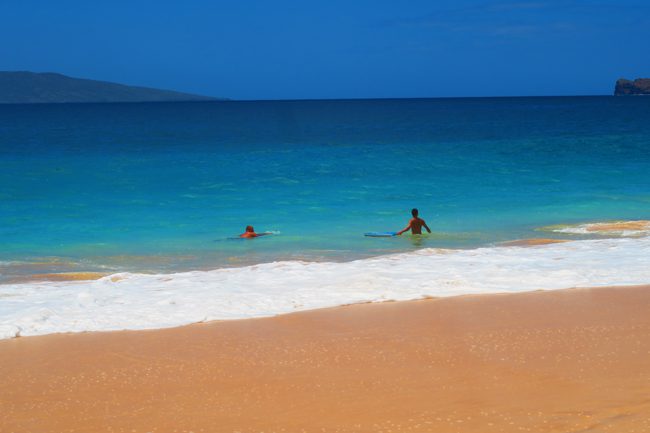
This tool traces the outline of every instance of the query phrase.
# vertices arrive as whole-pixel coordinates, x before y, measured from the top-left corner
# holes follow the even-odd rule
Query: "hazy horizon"
[[[323,101],[330,100],[334,101],[355,100],[379,100],[424,99],[479,99],[484,98],[488,99],[493,98],[542,98],[601,97],[614,96],[614,85],[611,93],[597,94],[531,95],[488,95],[476,96],[472,95],[458,96],[441,96],[381,97],[347,97],[299,98],[257,99],[238,99],[229,97],[226,95],[196,95],[216,98],[212,100],[196,101],[137,101],[133,102],[127,101],[95,102],[32,102],[6,103],[0,102],[0,104],[48,104],[87,103],[91,104],[100,103],[157,103],[218,102],[231,101],[229,102],[284,101]],[[57,74],[66,76],[70,78],[103,82],[136,87],[149,88],[156,90],[179,92],[184,92],[178,89],[165,89],[155,88],[144,85],[135,85],[127,83],[119,83],[99,80],[89,77],[74,77],[54,71],[16,71],[0,71],[0,72],[48,74]]]

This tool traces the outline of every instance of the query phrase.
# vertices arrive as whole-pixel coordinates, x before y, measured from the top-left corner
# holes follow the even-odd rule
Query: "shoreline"
[[[121,273],[107,275],[93,280],[75,279],[100,276],[86,273],[68,273],[61,280],[0,285],[0,338],[70,332],[130,329],[159,329],[215,320],[227,320],[263,317],[364,302],[400,301],[434,297],[445,297],[469,294],[510,293],[543,289],[555,290],[573,287],[640,285],[650,283],[650,266],[646,258],[650,252],[650,237],[561,242],[544,238],[519,240],[507,245],[465,250],[427,248],[341,263],[331,262],[281,261],[248,266],[167,274]]]
[[[205,267],[181,269],[167,272],[161,270],[157,271],[119,270],[108,271],[86,270],[69,270],[42,272],[38,272],[16,276],[6,281],[1,281],[0,285],[28,283],[62,282],[69,281],[91,281],[124,273],[163,274],[170,274],[198,271],[207,272],[220,269],[227,269],[231,268],[257,266],[275,262],[292,261],[302,261],[297,258],[280,258],[273,260],[247,263],[242,259],[231,257],[232,263],[215,267]],[[452,251],[473,250],[483,248],[512,247],[531,247],[584,240],[594,240],[590,239],[523,238],[483,244],[461,248],[436,248]],[[318,260],[311,260],[305,259],[306,262],[342,263],[379,258],[392,255],[410,253],[418,250],[391,251],[375,255],[364,255],[346,260],[332,260],[328,259]],[[52,264],[39,262],[34,263],[14,261],[24,268],[34,267],[36,270],[39,265],[50,265]],[[134,256],[140,258],[144,256]],[[233,263],[238,261],[241,263]]]
[[[14,338],[0,341],[0,431],[133,431],[137,432],[188,431],[268,432],[297,431],[423,431],[466,432],[529,431],[536,432],[615,431],[650,431],[650,286],[634,286],[523,292],[507,294],[476,294],[408,301],[357,304],[285,314],[273,317],[209,322],[156,330],[73,333]]]
[[[127,329],[116,329],[81,331],[55,332],[46,334],[30,335],[19,335],[15,337],[0,339],[0,343],[10,340],[39,339],[46,339],[52,337],[71,337],[83,335],[110,335],[117,334],[166,332],[188,328],[207,326],[213,326],[225,323],[238,323],[252,321],[272,320],[288,316],[318,313],[334,313],[338,310],[368,305],[407,304],[431,301],[456,300],[479,298],[493,298],[548,293],[611,290],[623,290],[650,289],[650,284],[633,284],[626,285],[579,287],[570,287],[555,289],[534,289],[518,292],[464,293],[456,295],[436,296],[424,296],[420,298],[395,300],[391,299],[378,301],[365,301],[346,303],[338,305],[311,308],[306,310],[300,310],[285,312],[267,316],[233,318],[229,319],[215,319],[157,328]],[[525,247],[529,245],[515,245]]]

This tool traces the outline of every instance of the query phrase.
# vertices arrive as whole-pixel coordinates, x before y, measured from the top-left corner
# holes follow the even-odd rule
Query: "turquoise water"
[[[555,98],[515,98],[234,102],[127,104],[0,105],[0,261],[14,263],[0,270],[0,281],[21,274],[77,270],[144,271],[207,269],[284,259],[327,260],[341,261],[424,247],[469,248],[511,239],[554,236],[534,229],[548,225],[619,219],[650,219],[650,97],[559,97]],[[417,207],[434,232],[430,236],[381,239],[363,237],[363,232],[401,229],[409,219],[411,207]],[[232,240],[250,223],[259,231],[280,231],[278,235],[248,241]]]

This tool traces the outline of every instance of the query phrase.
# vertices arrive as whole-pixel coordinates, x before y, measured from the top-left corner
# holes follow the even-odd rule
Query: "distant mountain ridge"
[[[650,95],[650,78],[638,78],[633,81],[622,78],[617,80],[615,88],[615,95]]]
[[[116,83],[86,79],[75,78],[56,73],[39,73],[24,71],[0,71],[0,103],[48,103],[139,102],[190,101],[207,101],[225,99],[151,88],[125,85]]]

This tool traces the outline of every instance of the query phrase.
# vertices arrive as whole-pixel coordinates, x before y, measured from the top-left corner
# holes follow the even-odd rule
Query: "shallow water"
[[[58,257],[73,269],[184,270],[263,262],[275,259],[344,260],[427,247],[472,247],[510,239],[533,236],[536,226],[613,219],[650,219],[650,101],[646,98],[564,97],[542,98],[455,99],[114,104],[0,105],[0,261],[39,261],[44,257]],[[418,240],[404,238],[385,240],[363,238],[363,231],[399,230],[407,223],[411,207],[418,207],[435,234]],[[228,241],[250,223],[259,231],[276,230],[282,234],[252,242]]]

